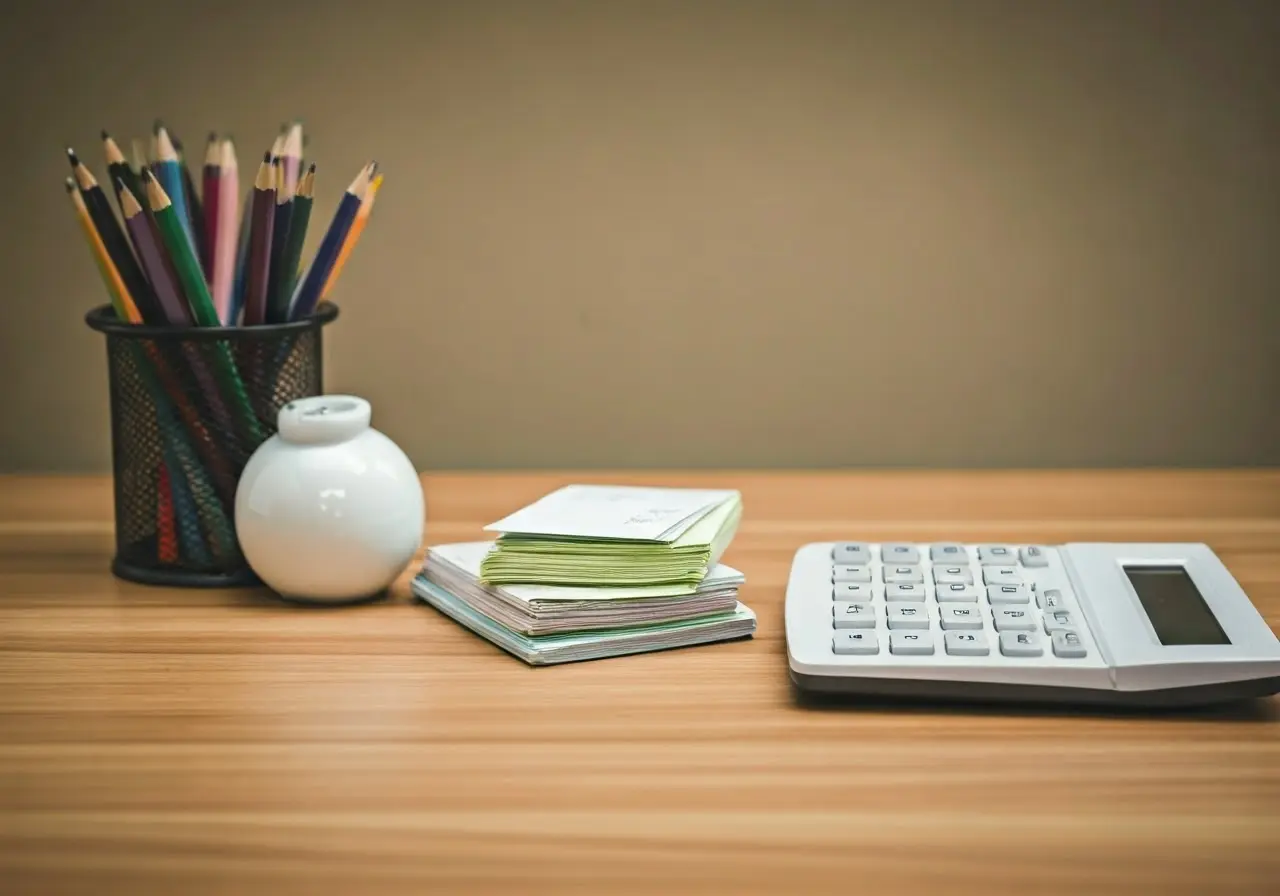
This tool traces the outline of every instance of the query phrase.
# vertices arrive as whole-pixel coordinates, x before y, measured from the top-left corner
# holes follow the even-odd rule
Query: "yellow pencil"
[[[73,178],[66,178],[66,190],[71,200],[102,277],[112,299],[112,303],[118,317],[131,323],[140,323],[142,318],[132,297],[124,283],[119,272],[106,249],[105,245],[91,219],[83,197]]]
[[[325,284],[321,294],[321,300],[325,298],[336,281],[348,257],[356,244],[368,218],[372,210],[375,198],[383,179],[382,175],[378,175],[371,183],[345,241],[340,251],[331,273]]]

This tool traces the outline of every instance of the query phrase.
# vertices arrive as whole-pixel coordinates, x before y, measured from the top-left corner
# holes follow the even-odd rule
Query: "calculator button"
[[[1012,631],[1034,631],[1037,627],[1034,613],[1028,610],[1011,607],[994,608],[992,612],[996,630],[1001,632]]]
[[[918,564],[920,559],[918,550],[914,545],[893,543],[895,544],[884,544],[881,548],[881,558],[884,565],[897,564]]]
[[[907,602],[920,602],[925,600],[926,594],[926,586],[922,584],[908,583],[886,584],[884,593],[886,601]]]
[[[1087,656],[1087,651],[1078,632],[1070,630],[1058,630],[1051,633],[1051,638],[1054,654],[1062,658],[1081,658]]]
[[[934,651],[934,644],[932,634],[928,632],[900,631],[892,631],[890,635],[890,653],[898,655],[932,655]]]
[[[832,583],[846,582],[851,583],[870,583],[872,580],[870,568],[865,566],[838,565],[833,568]]]
[[[836,633],[833,640],[833,652],[837,654],[854,655],[872,655],[879,652],[878,636],[875,631],[862,631],[841,631]]]
[[[872,600],[874,596],[873,586],[869,584],[840,582],[833,585],[833,600],[839,601],[862,602],[867,602]]]
[[[920,566],[907,566],[886,566],[882,568],[882,576],[885,584],[918,583],[923,583],[923,574]]]
[[[1078,626],[1071,611],[1065,610],[1054,610],[1043,613],[1044,629],[1049,634],[1061,630],[1076,630]]]
[[[996,585],[1000,584],[1021,585],[1024,581],[1017,567],[1009,566],[988,566],[983,568],[983,582],[987,585]]]
[[[835,545],[833,549],[833,563],[841,565],[865,565],[871,562],[871,550],[869,545],[865,543],[841,543]]]
[[[838,602],[833,605],[833,626],[838,629],[869,629],[875,627],[875,609],[872,604],[856,602]]]
[[[956,605],[949,605],[941,608],[940,613],[941,625],[944,630],[981,630],[984,625],[982,611],[978,606]]]
[[[934,563],[947,564],[968,564],[968,556],[964,545],[957,543],[938,543],[930,546],[930,558]]]
[[[1036,598],[1037,606],[1042,610],[1048,611],[1063,608],[1068,608],[1067,599],[1059,589],[1048,589],[1037,593]]]
[[[933,580],[937,585],[954,584],[974,584],[973,572],[966,566],[946,565],[935,565],[932,570]]]
[[[936,600],[940,603],[976,603],[978,599],[978,592],[975,586],[967,584],[951,584],[947,585],[936,585],[935,590]]]
[[[1029,568],[1046,567],[1049,565],[1047,554],[1044,548],[1039,546],[1024,546],[1019,549],[1019,555],[1022,565]]]
[[[930,620],[927,607],[912,605],[897,605],[888,608],[886,615],[888,628],[892,630],[905,629],[929,629]]]
[[[944,635],[944,643],[947,654],[959,656],[985,656],[990,652],[986,634],[980,631],[975,632],[959,631],[946,631]]]
[[[999,636],[1002,655],[1014,657],[1037,657],[1043,655],[1043,645],[1040,635],[1034,632],[1014,631],[1002,631]]]
[[[1016,554],[1010,547],[1002,545],[981,545],[978,549],[980,565],[1008,565],[1016,561]]]
[[[994,606],[1003,605],[1010,605],[1029,604],[1031,595],[1024,585],[992,585],[987,587],[987,593],[988,603]]]

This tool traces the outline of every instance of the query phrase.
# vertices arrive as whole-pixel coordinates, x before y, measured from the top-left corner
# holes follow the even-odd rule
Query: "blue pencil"
[[[377,166],[375,162],[365,166],[344,192],[337,209],[310,266],[296,287],[289,306],[289,320],[298,320],[309,316],[313,311],[323,291],[354,221]]]
[[[192,217],[192,212],[186,201],[186,191],[182,164],[170,137],[163,125],[157,125],[156,134],[156,146],[157,158],[152,169],[162,188],[169,198],[178,219],[181,223],[196,257],[200,258],[200,248],[196,238]]]

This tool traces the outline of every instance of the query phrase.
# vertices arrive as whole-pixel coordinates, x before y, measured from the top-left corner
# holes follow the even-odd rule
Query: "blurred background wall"
[[[423,468],[894,465],[981,466],[1280,464],[1280,2],[1106,0],[550,2],[247,2],[150,4],[9,0],[0,11],[0,117],[8,126],[0,154],[6,176],[0,367],[10,406],[0,418],[0,471],[107,472],[110,448],[103,344],[82,316],[106,297],[61,188],[70,144],[104,177],[99,130],[144,138],[160,116],[199,158],[208,130],[234,134],[247,175],[283,120],[301,117],[318,170],[317,221],[325,221],[363,161],[376,157],[386,178],[372,220],[334,295],[342,316],[326,332],[327,389],[369,397],[379,425]]]

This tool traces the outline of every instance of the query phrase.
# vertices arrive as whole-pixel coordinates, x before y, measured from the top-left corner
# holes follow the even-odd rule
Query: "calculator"
[[[1063,545],[853,542],[811,542],[793,556],[785,598],[785,631],[791,679],[802,692],[952,700],[1092,703],[1155,707],[1204,704],[1266,696],[1280,692],[1280,642],[1219,557],[1205,544],[1068,543]]]

